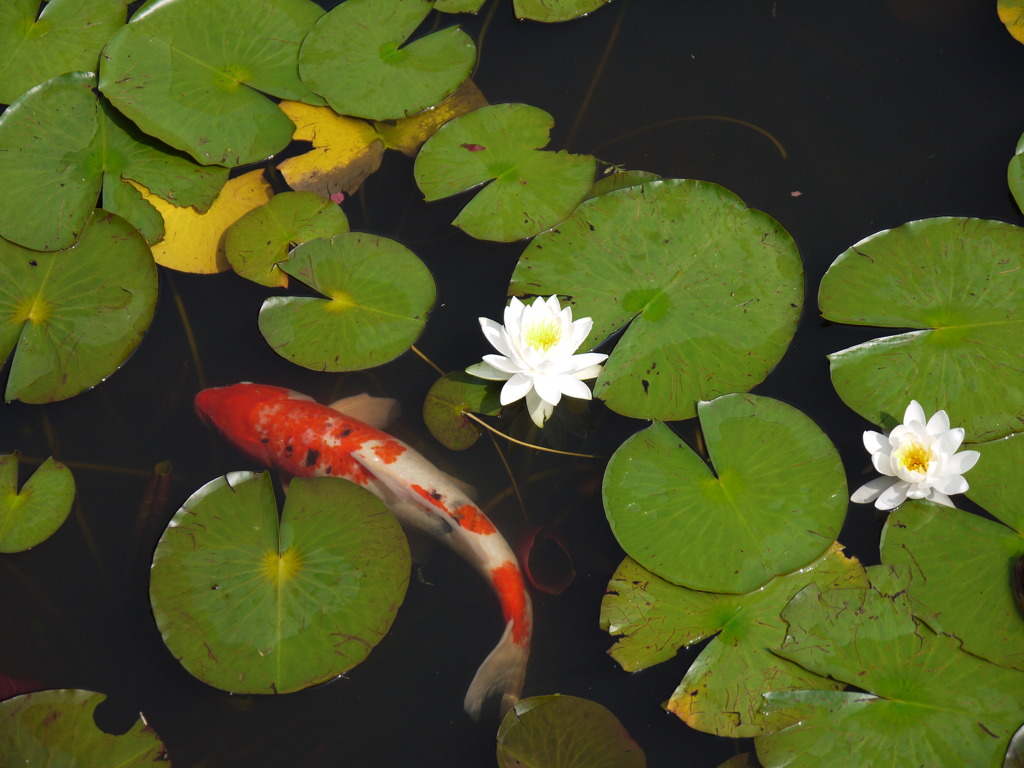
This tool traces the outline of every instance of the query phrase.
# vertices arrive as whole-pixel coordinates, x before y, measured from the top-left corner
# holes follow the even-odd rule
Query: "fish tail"
[[[521,699],[529,653],[529,645],[516,641],[513,634],[514,621],[509,620],[501,639],[479,667],[467,692],[464,702],[464,709],[474,720],[478,720],[484,703],[493,695],[501,693],[499,717],[504,717],[507,711]]]

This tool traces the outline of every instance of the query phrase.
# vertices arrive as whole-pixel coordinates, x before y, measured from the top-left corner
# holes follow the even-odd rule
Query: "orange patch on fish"
[[[390,464],[397,460],[406,450],[406,447],[397,441],[392,440],[384,443],[375,445],[372,450],[379,459],[386,464]]]
[[[436,491],[431,491],[417,484],[413,484],[409,487],[429,503],[448,514],[451,514],[446,505],[444,504],[442,495]]]
[[[530,622],[527,616],[527,608],[525,588],[521,573],[515,562],[507,561],[502,565],[491,570],[491,576],[495,590],[500,597],[505,621],[513,621],[512,633],[513,641],[518,644],[529,641],[530,635]]]
[[[482,535],[489,535],[497,532],[496,528],[488,518],[478,509],[472,505],[466,504],[451,512],[451,517],[457,521],[461,527],[471,532]]]

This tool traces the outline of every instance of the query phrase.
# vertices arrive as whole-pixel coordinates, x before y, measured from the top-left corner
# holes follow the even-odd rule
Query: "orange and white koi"
[[[476,719],[485,701],[493,694],[501,693],[500,712],[505,713],[521,696],[532,634],[532,607],[516,557],[494,525],[455,482],[415,450],[367,421],[380,423],[381,419],[366,415],[366,405],[376,400],[362,396],[326,406],[298,393],[280,387],[242,382],[231,386],[201,390],[194,398],[197,414],[255,462],[297,477],[335,476],[362,485],[382,499],[403,525],[424,531],[447,544],[486,577],[499,597],[506,626],[502,638],[478,669],[463,702],[467,712]]]

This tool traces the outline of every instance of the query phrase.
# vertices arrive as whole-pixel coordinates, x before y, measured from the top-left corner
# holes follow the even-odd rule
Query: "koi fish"
[[[195,396],[195,407],[198,415],[253,461],[297,477],[336,476],[357,483],[380,497],[403,525],[423,531],[447,544],[486,577],[500,600],[505,626],[503,636],[478,669],[463,702],[467,712],[476,720],[485,701],[500,691],[502,715],[521,698],[532,633],[532,608],[517,560],[505,539],[454,479],[441,471],[408,445],[378,428],[383,425],[376,403],[391,402],[362,395],[325,406],[306,396],[280,387],[241,382],[227,387],[204,389]]]

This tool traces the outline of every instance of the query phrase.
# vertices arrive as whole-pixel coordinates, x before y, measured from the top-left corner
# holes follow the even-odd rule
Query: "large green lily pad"
[[[919,401],[927,413],[945,408],[955,426],[963,426],[970,442],[983,442],[1015,431],[1024,417],[1024,368],[1018,364],[1024,350],[1024,228],[996,221],[962,218],[934,218],[911,222],[866,238],[840,255],[825,274],[818,296],[822,315],[833,322],[915,330],[869,341],[830,355],[832,382],[844,402],[873,423],[880,424],[901,414],[911,399]]]
[[[1000,766],[1012,736],[1020,724],[1024,710],[1024,673],[989,663],[963,651],[955,638],[935,634],[912,617],[907,592],[909,573],[879,566],[868,569],[871,587],[822,591],[814,584],[797,593],[782,615],[789,625],[788,636],[779,653],[813,671],[856,686],[863,692],[815,691],[767,693],[767,710],[788,709],[795,713],[800,722],[775,734],[756,738],[757,754],[765,768],[805,768],[836,765],[836,756],[851,756],[857,765],[958,766]]]
[[[643,752],[615,716],[606,708],[595,702],[572,696],[551,695],[528,698],[518,702],[502,721],[497,737],[498,768],[628,768],[644,768],[647,763]]]
[[[745,207],[733,194],[714,184],[688,180],[666,180],[623,188],[584,202],[570,218],[534,239],[517,264],[509,290],[512,294],[560,295],[569,297],[575,317],[592,316],[595,325],[583,348],[591,347],[617,331],[623,330],[595,385],[595,395],[620,414],[641,418],[676,420],[695,416],[697,402],[731,392],[747,391],[763,379],[783,355],[795,331],[802,303],[803,275],[800,256],[790,235],[768,215]]]
[[[553,118],[547,112],[525,104],[499,104],[480,108],[446,123],[424,144],[416,158],[414,172],[417,183],[428,201],[444,198],[489,182],[459,214],[452,223],[476,238],[507,242],[530,237],[557,224],[570,214],[589,191],[597,164],[592,156],[541,150],[548,144]]]
[[[476,48],[471,38],[457,27],[447,27],[406,44],[407,39],[420,25],[433,8],[431,0],[347,0],[322,17],[302,44],[299,62],[302,79],[338,113],[380,120],[406,117],[440,102],[457,89],[469,76],[476,59]]]
[[[41,0],[8,0],[0,5],[0,104],[9,104],[35,85],[67,72],[96,70],[101,49],[113,33],[126,21],[126,5],[124,0],[49,0],[40,12]]]
[[[0,116],[0,173],[8,182],[0,186],[0,236],[36,251],[67,248],[78,239],[100,196],[104,208],[127,219],[153,243],[164,233],[160,215],[126,180],[135,180],[169,202],[208,210],[227,178],[227,168],[204,166],[145,135],[93,92],[95,77],[89,73],[67,73],[34,88]]]
[[[208,483],[189,498],[163,534],[154,555],[150,594],[155,618],[166,645],[192,675],[217,688],[240,693],[286,693],[331,679],[360,663],[387,632],[404,596],[411,568],[407,542],[395,519],[372,493],[338,478],[293,479],[280,520],[269,473],[236,472]]]
[[[0,455],[0,553],[18,552],[33,547],[49,538],[65,521],[71,510],[75,494],[75,483],[70,470],[50,457],[40,465],[19,491],[17,486],[18,476],[18,453]]]
[[[557,22],[566,21],[593,12],[611,0],[513,0],[513,8],[517,18],[546,22]]]
[[[14,353],[4,398],[36,403],[66,399],[98,383],[117,369],[137,345],[153,317],[158,289],[156,268],[146,241],[127,221],[105,211],[96,210],[76,245],[62,251],[40,253],[0,239],[0,360]]]
[[[264,302],[259,315],[259,327],[267,341],[278,354],[304,367],[327,371],[348,371],[373,367],[389,361],[408,349],[419,336],[435,297],[435,286],[429,270],[413,253],[397,242],[387,238],[352,232],[337,235],[329,240],[317,239],[299,245],[279,268],[325,297],[271,297]]]
[[[772,653],[786,639],[786,624],[779,614],[797,591],[814,582],[823,590],[867,584],[864,571],[857,560],[845,558],[837,544],[827,554],[810,566],[772,580],[761,589],[740,596],[697,591],[671,584],[627,558],[618,568],[601,603],[600,626],[619,638],[609,652],[630,673],[670,659],[681,649],[713,635],[670,698],[667,708],[695,729],[734,738],[751,737],[774,731],[794,723],[784,712],[762,713],[763,693],[770,690],[839,689],[842,685],[809,671]]]
[[[152,728],[141,719],[137,720],[126,733],[115,735],[100,730],[95,723],[94,712],[98,704],[105,700],[105,695],[85,690],[68,689],[42,691],[22,695],[0,702],[0,720],[4,724],[0,731],[0,764],[7,766],[46,766],[50,768],[98,768],[112,766],[119,768],[146,768],[168,759],[164,747]]]
[[[456,371],[444,375],[431,386],[424,400],[423,411],[424,422],[433,436],[450,450],[464,450],[475,444],[481,433],[481,428],[463,415],[466,412],[497,415],[501,409],[499,398],[499,387],[493,382],[485,381],[461,371]]]
[[[752,591],[776,576],[803,567],[824,553],[836,539],[847,509],[847,489],[842,464],[832,443],[808,417],[789,405],[764,397],[734,394],[699,404],[698,414],[709,454],[708,463],[659,421],[625,441],[610,459],[604,476],[603,493],[606,513],[616,538],[630,557],[666,580],[692,589],[739,594]]]
[[[289,144],[295,126],[265,94],[283,99],[308,100],[311,95],[298,76],[298,50],[301,42],[323,11],[310,0],[166,0],[148,4],[108,41],[100,68],[99,87],[112,103],[144,131],[193,156],[200,163],[233,166],[265,159]]]

